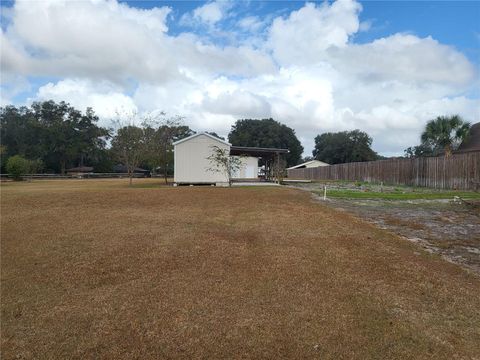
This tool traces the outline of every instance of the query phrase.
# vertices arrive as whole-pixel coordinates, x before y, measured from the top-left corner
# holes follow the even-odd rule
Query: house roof
[[[231,144],[227,142],[212,135],[205,132],[201,132],[190,136],[177,141],[173,143],[174,146],[179,144],[190,140],[196,137],[203,135],[229,146],[231,146]]]
[[[480,151],[480,121],[479,123],[473,124],[470,129],[468,138],[460,145],[456,152]]]
[[[251,147],[235,146],[231,146],[230,151],[230,155],[248,155],[256,157],[262,157],[271,156],[277,154],[285,154],[289,153],[289,149],[273,148]]]
[[[118,164],[113,167],[113,171],[115,172],[126,173],[128,172],[128,167],[125,165],[122,164]],[[150,171],[148,170],[137,167],[134,170],[135,173],[146,173]]]
[[[317,164],[317,166],[324,166],[328,166],[330,164],[317,160],[312,160],[304,163],[293,166],[288,168],[287,170],[289,170],[306,167],[311,164]],[[312,166],[312,167],[316,167],[316,166]]]

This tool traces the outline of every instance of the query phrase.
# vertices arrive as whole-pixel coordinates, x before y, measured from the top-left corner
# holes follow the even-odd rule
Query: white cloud
[[[243,18],[238,21],[238,26],[245,31],[249,31],[253,32],[257,31],[262,28],[265,24],[266,23],[257,16],[248,16]]]
[[[386,154],[402,153],[404,148],[417,143],[419,134],[426,121],[438,115],[458,113],[472,121],[478,121],[480,112],[478,99],[470,99],[464,96],[479,80],[477,70],[462,53],[429,37],[423,38],[410,34],[395,34],[364,44],[354,44],[352,36],[368,27],[360,22],[361,4],[348,0],[318,5],[309,3],[284,17],[277,17],[260,37],[257,32],[264,29],[268,22],[258,16],[248,15],[233,22],[248,37],[239,45],[220,46],[193,32],[185,32],[175,37],[168,34],[167,18],[172,9],[166,7],[142,10],[114,1],[115,0],[18,2],[8,14],[10,21],[6,31],[1,33],[2,89],[10,89],[9,93],[3,92],[1,100],[4,104],[29,85],[19,80],[31,76],[51,76],[61,79],[41,86],[31,100],[44,99],[64,100],[81,109],[92,106],[107,125],[117,109],[145,111],[163,110],[172,115],[184,115],[188,124],[196,130],[210,130],[226,136],[234,121],[239,118],[273,118],[294,128],[309,154],[313,146],[314,136],[325,131],[339,131],[360,128],[374,137],[374,149]],[[224,19],[232,16],[232,2],[211,2],[199,7],[189,14],[190,19],[217,31],[227,31],[221,28]]]
[[[94,83],[88,80],[76,79],[65,79],[54,84],[50,83],[40,87],[36,95],[35,100],[53,100],[57,102],[67,100],[73,106],[82,111],[91,106],[102,120],[102,125],[107,126],[111,125],[110,121],[116,117],[118,113],[133,113],[139,111],[132,98],[124,94],[119,87],[107,82]]]
[[[54,1],[16,2],[12,14],[12,25],[8,27],[7,36],[9,40],[2,47],[2,60],[7,71],[29,75],[99,78],[119,83],[132,79],[143,81],[165,82],[181,78],[180,66],[212,74],[220,72],[236,76],[248,76],[273,69],[273,64],[267,55],[250,48],[222,48],[205,44],[194,34],[183,34],[177,37],[167,36],[166,18],[172,9],[166,7],[143,10],[133,8],[115,1],[91,1]],[[20,45],[16,47],[12,46],[13,40]]]
[[[373,23],[372,20],[365,20],[367,21],[362,21],[359,25],[359,29],[357,29],[361,32],[365,32],[370,30],[372,26]]]
[[[274,57],[283,65],[316,63],[319,59],[319,55],[330,47],[345,47],[351,35],[358,31],[359,27],[358,13],[361,9],[361,5],[355,1],[347,0],[340,0],[330,5],[326,2],[319,6],[309,2],[302,8],[297,11],[293,11],[287,18],[276,18],[270,29],[268,46],[272,49]]]
[[[449,46],[443,45],[430,37],[424,38],[406,34],[396,34],[389,37],[378,39],[370,43],[359,45],[352,44],[342,49],[332,49],[326,53],[325,58],[340,71],[349,75],[359,77],[365,82],[372,82],[395,81],[417,85],[434,83],[452,86],[458,85],[463,86],[472,80],[475,76],[475,69],[465,56]]]
[[[222,19],[223,15],[222,7],[219,2],[212,2],[204,5],[195,9],[193,13],[194,18],[206,23],[210,24],[214,24]]]
[[[192,12],[186,13],[181,17],[180,22],[184,25],[192,26],[201,25],[206,25],[213,28],[217,23],[229,16],[229,10],[232,8],[233,4],[232,2],[223,0],[225,1],[214,1],[206,3],[194,9]]]

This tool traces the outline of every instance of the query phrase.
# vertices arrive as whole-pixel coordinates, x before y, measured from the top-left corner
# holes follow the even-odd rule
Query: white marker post
[[[324,185],[324,193],[323,200],[326,201],[326,197],[327,189],[326,185]]]

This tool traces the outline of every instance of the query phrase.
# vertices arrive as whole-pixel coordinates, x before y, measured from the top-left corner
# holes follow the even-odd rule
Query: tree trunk
[[[129,178],[129,186],[132,186],[133,176],[134,170],[130,167],[132,166],[127,165],[127,170]]]
[[[164,153],[164,159],[163,166],[164,176],[165,184],[168,185],[167,165],[167,155],[168,151],[167,150],[167,146],[165,142]]]
[[[165,183],[167,186],[168,182],[167,167],[167,164],[165,161],[163,168],[164,166],[164,177]]]
[[[452,150],[451,145],[447,145],[445,148],[445,157],[447,157],[447,158],[451,156],[452,154]]]
[[[64,175],[65,175],[66,169],[66,161],[67,160],[63,159],[61,161],[61,174]]]

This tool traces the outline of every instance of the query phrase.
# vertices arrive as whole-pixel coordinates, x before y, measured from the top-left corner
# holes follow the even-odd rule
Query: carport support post
[[[280,155],[277,151],[276,156],[276,164],[274,170],[277,173],[275,174],[277,183],[280,184]]]

